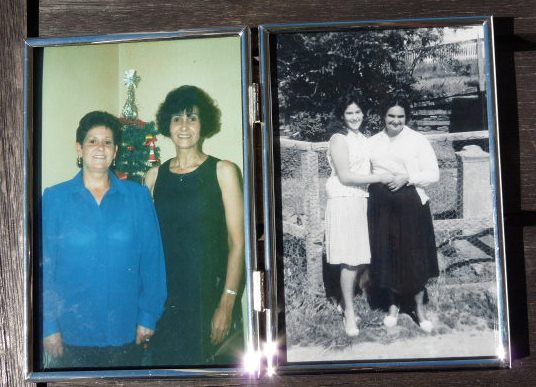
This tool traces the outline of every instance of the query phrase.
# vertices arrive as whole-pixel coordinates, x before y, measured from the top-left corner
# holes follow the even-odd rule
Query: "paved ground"
[[[360,343],[341,350],[328,350],[320,346],[302,347],[295,347],[287,349],[287,358],[288,362],[312,361],[372,360],[403,359],[460,357],[488,356],[497,354],[497,343],[494,330],[478,331],[474,330],[415,338],[407,340],[402,340],[386,344],[372,342]]]

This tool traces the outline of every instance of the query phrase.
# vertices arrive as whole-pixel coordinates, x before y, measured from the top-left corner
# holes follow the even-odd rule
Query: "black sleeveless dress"
[[[153,365],[194,365],[211,364],[215,362],[214,356],[218,348],[210,342],[211,328],[211,321],[224,289],[227,270],[228,251],[227,230],[222,195],[217,178],[216,168],[218,160],[211,156],[192,173],[178,174],[170,172],[170,160],[161,165],[154,188],[154,200],[160,223],[167,266],[168,299],[164,315],[159,323],[154,337],[151,342]],[[238,299],[234,311],[241,310]]]

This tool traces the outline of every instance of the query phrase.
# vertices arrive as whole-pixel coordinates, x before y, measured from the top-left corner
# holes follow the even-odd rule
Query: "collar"
[[[399,134],[394,137],[393,138],[393,139],[397,139],[405,136],[408,132],[411,129],[405,125],[404,124],[403,128]],[[386,129],[385,129],[380,132],[382,136],[383,137],[390,140],[391,139],[386,132]]]
[[[110,194],[117,192],[123,193],[125,189],[121,181],[114,172],[110,171],[108,173],[110,180],[110,188],[108,192]],[[82,168],[75,176],[71,181],[73,186],[73,192],[82,192],[88,189],[84,185],[83,172]]]
[[[358,131],[356,134],[354,131],[348,129],[347,134],[348,136],[352,136],[358,138],[364,137],[364,135],[360,132],[362,131]]]

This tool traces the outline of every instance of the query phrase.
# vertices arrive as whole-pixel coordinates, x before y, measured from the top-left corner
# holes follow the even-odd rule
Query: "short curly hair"
[[[333,134],[338,133],[345,135],[348,133],[349,129],[345,125],[344,114],[346,110],[350,105],[355,104],[362,110],[363,114],[363,121],[362,128],[366,118],[365,116],[365,112],[363,109],[363,98],[357,93],[349,93],[338,98],[335,105],[333,110],[336,121],[329,126],[327,130],[329,134]]]
[[[356,93],[352,93],[343,96],[337,99],[336,104],[334,111],[335,118],[339,120],[344,124],[344,114],[346,110],[350,105],[355,104],[364,112],[364,106],[363,102],[364,102],[362,97]]]
[[[119,145],[121,138],[121,124],[118,118],[108,112],[102,111],[92,111],[83,116],[79,122],[79,125],[76,131],[76,143],[83,144],[88,132],[93,128],[99,126],[103,126],[110,129],[113,134],[114,145]]]
[[[200,137],[204,138],[208,138],[220,131],[221,127],[221,112],[214,101],[205,91],[198,87],[188,85],[184,85],[169,92],[164,101],[160,106],[156,115],[156,121],[158,129],[164,136],[170,137],[170,125],[172,116],[183,112],[192,113],[194,108],[198,108],[201,127]]]

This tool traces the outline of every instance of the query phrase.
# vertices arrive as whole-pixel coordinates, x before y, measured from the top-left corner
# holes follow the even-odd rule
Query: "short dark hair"
[[[411,118],[411,112],[410,105],[409,101],[405,98],[401,97],[389,97],[384,100],[381,105],[382,109],[381,108],[382,117],[385,117],[389,109],[395,106],[399,106],[403,108],[405,113],[406,125]]]
[[[344,113],[348,107],[352,104],[356,104],[361,110],[363,105],[362,97],[354,93],[340,97],[339,100],[338,98],[334,111],[334,113],[337,119],[344,121]]]
[[[334,108],[334,115],[339,125],[331,125],[327,130],[333,134],[335,133],[348,134],[348,128],[344,124],[344,114],[346,110],[350,105],[355,104],[365,113],[363,109],[362,102],[362,97],[355,93],[350,93],[345,95],[344,95],[337,99],[336,104]]]
[[[221,112],[214,101],[205,91],[198,87],[188,85],[184,85],[169,92],[164,101],[160,106],[156,115],[156,121],[159,132],[168,137],[170,136],[170,124],[172,116],[183,112],[192,113],[196,106],[198,110],[201,127],[200,137],[204,138],[208,138],[220,131],[221,127]]]
[[[120,143],[121,135],[121,124],[118,118],[108,112],[100,111],[92,111],[83,116],[76,131],[76,142],[82,145],[88,133],[93,127],[102,126],[109,128],[113,134],[114,145],[118,145]]]

